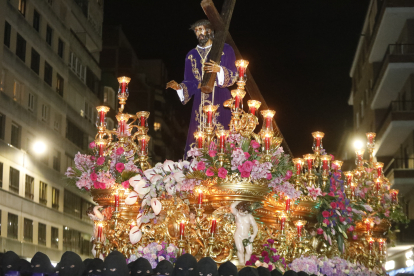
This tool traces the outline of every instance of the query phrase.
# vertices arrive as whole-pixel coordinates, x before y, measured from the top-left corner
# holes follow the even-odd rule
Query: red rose
[[[253,163],[251,161],[247,161],[243,164],[242,168],[243,166],[243,171],[247,172],[251,172],[251,171],[253,167]]]
[[[241,171],[241,177],[246,178],[248,178],[250,176],[250,172],[243,171],[242,173]]]
[[[197,165],[197,170],[204,170],[205,168],[205,163],[202,161],[200,161]]]
[[[116,169],[120,174],[125,168],[125,167],[123,163],[117,163],[116,165]]]
[[[122,155],[120,154],[124,153],[124,149],[121,147],[117,149],[116,152],[117,155]]]
[[[99,166],[104,164],[105,160],[105,158],[103,157],[99,157],[97,160],[97,165],[99,165]]]
[[[330,213],[329,212],[325,210],[325,211],[322,212],[322,216],[326,218],[330,216]]]
[[[253,140],[252,140],[250,144],[252,148],[256,149],[260,147],[260,145],[257,141]]]
[[[331,202],[330,205],[332,209],[336,209],[337,208],[337,204],[335,202]]]
[[[227,175],[228,172],[227,171],[225,168],[221,167],[218,171],[218,177],[222,178],[224,179]]]
[[[97,179],[97,174],[93,172],[92,172],[90,176],[90,178],[92,181],[96,181]]]
[[[323,235],[323,229],[322,228],[318,228],[317,230],[317,234],[321,235],[322,233]]]
[[[214,176],[214,171],[210,168],[208,168],[206,172],[206,175],[209,176]]]
[[[340,218],[339,216],[340,222],[343,222],[347,219],[345,218],[341,216]]]

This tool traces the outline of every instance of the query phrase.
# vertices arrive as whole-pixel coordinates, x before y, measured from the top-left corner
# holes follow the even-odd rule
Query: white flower
[[[172,172],[174,169],[174,164],[175,164],[174,162],[170,160],[166,160],[163,165],[163,168],[165,172]]]
[[[262,266],[265,268],[268,268],[268,264],[264,262],[263,264],[262,262]]]
[[[177,166],[179,170],[183,170],[184,168],[188,168],[190,164],[190,162],[188,161],[181,161],[177,163]]]
[[[167,252],[170,253],[174,251],[176,249],[172,246],[168,246],[167,248]]]
[[[261,262],[257,260],[255,263],[255,266],[258,267],[262,266],[262,263]]]
[[[150,180],[151,183],[155,185],[157,182],[158,181],[163,178],[161,175],[157,174],[153,176],[152,176]]]
[[[157,198],[152,198],[150,203],[155,215],[158,215],[160,212],[162,208],[162,204],[158,200]]]
[[[151,254],[151,256],[155,261],[157,259],[157,255],[155,254]]]
[[[176,182],[181,182],[185,179],[185,175],[180,171],[175,171],[177,172],[174,172],[173,176]]]
[[[148,248],[144,248],[143,251],[144,254],[148,254],[150,252]]]
[[[162,249],[162,245],[159,245],[159,243],[156,247],[157,251],[161,251]]]
[[[156,174],[157,173],[153,170],[155,169],[148,169],[144,171],[144,174],[147,179],[151,179],[152,176]]]
[[[125,200],[125,204],[130,205],[132,205],[136,203],[138,198],[138,194],[134,191],[130,192]]]
[[[142,233],[140,229],[136,226],[134,226],[130,231],[129,235],[131,244],[135,244],[139,242],[140,241],[142,237]]]
[[[137,249],[137,251],[143,251],[143,247],[141,246],[140,245]]]
[[[163,261],[161,260],[165,260],[166,259],[162,256],[159,256],[158,258],[158,262]]]

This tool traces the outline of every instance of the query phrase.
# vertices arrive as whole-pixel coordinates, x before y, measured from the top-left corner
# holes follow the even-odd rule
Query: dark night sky
[[[249,67],[269,107],[276,110],[276,121],[292,151],[295,156],[311,152],[311,132],[318,130],[325,132],[324,146],[328,152],[336,151],[346,121],[351,127],[352,117],[352,109],[347,103],[351,87],[349,72],[358,41],[369,0],[307,0],[263,1],[241,0],[236,3],[230,27],[230,32],[244,58],[250,61]],[[183,77],[185,55],[197,42],[193,33],[188,30],[190,24],[205,16],[198,0],[105,0],[105,24],[121,24],[129,40],[135,49],[139,58],[162,58],[167,66],[170,78],[180,82]],[[184,109],[177,105],[188,119],[191,108]],[[220,12],[223,0],[215,0],[215,4]]]

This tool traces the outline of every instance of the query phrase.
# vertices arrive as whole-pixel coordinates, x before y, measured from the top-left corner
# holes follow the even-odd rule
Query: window
[[[42,223],[39,223],[38,226],[38,244],[41,245],[46,246],[46,225]]]
[[[79,253],[80,253],[81,245],[81,234],[80,232],[69,228],[70,227],[64,226],[64,231],[63,242],[64,250],[68,251],[73,251]]]
[[[25,61],[26,49],[26,42],[20,34],[17,34],[16,47],[16,55],[23,61]]]
[[[69,190],[65,190],[64,193],[64,213],[66,213],[74,216],[78,218],[81,218],[81,211],[82,207],[81,198],[77,195],[68,191]]]
[[[38,10],[34,10],[33,21],[33,27],[38,33],[40,29],[40,14],[36,11]]]
[[[49,114],[49,106],[45,105],[47,104],[42,104],[42,121],[47,122],[48,122]]]
[[[87,102],[85,100],[85,118],[90,122],[94,121],[93,120],[93,116],[92,105],[91,105]]]
[[[4,45],[8,47],[9,48],[10,48],[11,34],[11,26],[6,20],[5,24],[4,37]]]
[[[0,163],[0,188],[4,187],[3,186],[3,163]]]
[[[44,77],[44,81],[51,86],[52,86],[52,78],[53,68],[45,61]]]
[[[75,124],[68,120],[66,122],[66,138],[72,142],[77,146],[80,148],[85,149],[87,144],[86,136],[81,129],[76,126]]]
[[[53,209],[57,209],[58,211],[59,207],[59,195],[60,191],[57,189],[53,187],[52,188],[52,207]]]
[[[24,219],[24,225],[23,240],[26,242],[33,242],[33,221],[29,219],[25,218]]]
[[[55,113],[54,119],[54,123],[53,126],[55,131],[60,132],[61,128],[61,124],[62,118],[61,114]]]
[[[59,95],[63,97],[64,80],[63,77],[62,77],[58,74],[57,74],[56,91]]]
[[[4,141],[5,127],[5,115],[1,113],[0,114],[0,139],[3,139]]]
[[[58,53],[59,57],[63,58],[64,52],[64,43],[59,37],[58,42]]]
[[[26,0],[19,0],[19,4],[18,9],[20,13],[24,16],[25,16],[26,8]]]
[[[33,94],[29,92],[28,95],[28,110],[33,112],[34,110],[34,109],[35,103],[34,105],[35,99],[34,94]]]
[[[52,38],[53,32],[52,28],[48,25],[47,24],[46,31],[46,41],[51,47],[52,43]]]
[[[9,185],[9,190],[13,192],[18,194],[19,192],[19,170],[15,169],[12,167],[10,167]]]
[[[21,100],[21,95],[23,94],[24,86],[24,85],[17,81],[14,82],[13,93],[13,100],[17,102],[20,102]]]
[[[39,202],[40,204],[47,205],[47,184],[44,182],[40,181],[39,190]]]
[[[51,227],[51,247],[54,248],[58,248],[59,236],[59,229],[54,227]]]
[[[108,86],[104,87],[104,103],[105,103],[111,107],[115,109],[115,103],[116,105],[115,98],[115,91],[110,87],[106,87]]]
[[[25,197],[32,200],[34,199],[34,178],[28,175],[26,175],[25,184]]]
[[[18,216],[14,214],[8,213],[8,219],[7,232],[7,236],[8,238],[17,239],[18,237]]]
[[[13,122],[11,128],[11,145],[13,145],[15,147],[20,149],[21,143],[21,127]]]
[[[60,172],[61,157],[61,153],[59,151],[55,150],[54,149],[53,160],[53,167],[55,170]]]
[[[40,61],[40,56],[38,52],[32,48],[31,53],[31,69],[38,75],[39,75]]]

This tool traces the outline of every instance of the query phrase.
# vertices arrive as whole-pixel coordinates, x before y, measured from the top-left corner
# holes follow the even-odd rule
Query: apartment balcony
[[[414,101],[392,101],[382,121],[378,126],[377,133],[377,139],[376,147],[374,150],[375,156],[393,156],[400,146],[406,139],[411,132],[414,131]]]
[[[380,109],[387,108],[390,102],[396,99],[399,93],[405,84],[409,76],[414,73],[414,44],[395,44],[389,46],[383,60],[381,68],[375,80],[374,91],[374,96],[371,105],[371,109]]]
[[[410,0],[375,0],[378,11],[375,19],[375,23],[371,43],[371,49],[369,57],[369,62],[372,63],[381,61],[389,44],[395,43],[398,39],[402,31],[407,20],[414,18],[414,1]]]
[[[397,158],[391,160],[389,164],[385,167],[384,171],[384,175],[388,178],[391,184],[393,189],[397,189],[400,190],[400,195],[403,195],[411,191],[414,187],[414,158]]]

